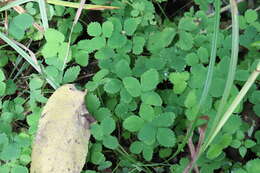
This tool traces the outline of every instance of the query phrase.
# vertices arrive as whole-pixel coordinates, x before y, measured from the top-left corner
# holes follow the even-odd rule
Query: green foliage
[[[14,17],[10,23],[9,28],[9,32],[15,39],[19,39],[19,40],[23,38],[25,35],[26,28],[27,30],[31,25],[32,27],[33,21],[34,21],[32,16],[28,14],[24,13],[19,15],[15,17]]]
[[[45,81],[46,77],[61,85],[68,83],[78,83],[88,91],[85,100],[89,113],[97,120],[90,126],[92,137],[87,160],[91,165],[93,170],[82,171],[86,173],[100,172],[111,169],[115,172],[147,172],[151,171],[179,173],[183,172],[189,162],[189,153],[183,152],[172,160],[172,156],[183,140],[184,136],[196,117],[198,105],[205,82],[210,59],[213,29],[213,18],[208,16],[213,0],[194,0],[200,9],[192,8],[185,12],[181,9],[168,20],[157,11],[157,6],[163,10],[168,8],[166,0],[133,0],[123,1],[111,0],[110,4],[121,8],[114,10],[107,10],[102,13],[102,22],[91,22],[86,24],[85,17],[90,14],[83,11],[80,20],[75,26],[71,39],[71,45],[68,45],[69,35],[73,19],[76,13],[74,9],[48,5],[48,16],[52,28],[47,29],[43,34],[32,28],[33,22],[40,23],[38,6],[30,2],[23,6],[29,13],[17,15],[10,11],[9,34],[14,38],[26,44],[30,39],[38,42],[30,44],[29,48],[34,51],[44,75],[37,75],[12,51],[1,43],[0,60],[0,93],[1,99],[0,106],[1,110],[0,123],[0,172],[28,172],[28,168],[30,162],[31,142],[35,134],[42,107],[46,102],[51,91]],[[232,158],[226,156],[225,148],[231,147],[237,151],[242,158],[247,159],[246,154],[253,151],[256,156],[260,157],[260,132],[256,130],[255,119],[260,116],[260,95],[259,88],[256,84],[245,97],[240,105],[224,126],[220,133],[206,152],[202,154],[197,163],[202,173],[208,173],[216,171],[254,173],[258,172],[259,159],[248,161],[246,165],[234,164]],[[258,13],[250,9],[239,17],[241,57],[239,61],[234,84],[226,108],[228,107],[253,70],[259,56],[259,28]],[[198,115],[205,115],[209,116],[208,128],[210,128],[225,88],[231,49],[231,29],[220,29],[217,47],[217,54],[218,60],[214,68],[212,84],[209,90],[209,94]],[[102,5],[108,5],[106,0],[91,0],[91,2]],[[194,144],[198,143],[198,135],[196,130],[193,135]],[[230,16],[225,14],[222,20],[225,21]]]

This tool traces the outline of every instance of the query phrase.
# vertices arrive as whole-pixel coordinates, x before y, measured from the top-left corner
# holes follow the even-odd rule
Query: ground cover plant
[[[260,43],[259,2],[207,0],[182,1],[158,0],[90,0],[89,4],[102,5],[98,7],[84,6],[98,9],[111,7],[100,12],[81,9],[84,1],[65,4],[61,1],[49,0],[45,4],[40,1],[19,0],[7,4],[1,1],[0,50],[0,94],[1,98],[0,135],[0,173],[29,173],[31,158],[31,146],[37,130],[38,121],[43,107],[52,92],[60,86],[69,83],[77,83],[79,88],[86,89],[88,93],[85,99],[87,109],[97,121],[91,125],[91,139],[83,173],[108,172],[168,172],[177,173],[194,171],[204,173],[217,172],[256,173],[260,172],[260,103],[259,76],[260,70],[259,51]]]

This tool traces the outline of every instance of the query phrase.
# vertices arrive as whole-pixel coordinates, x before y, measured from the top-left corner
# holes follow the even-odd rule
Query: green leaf
[[[245,156],[247,152],[247,148],[243,146],[242,145],[239,149],[239,152],[240,156],[244,158],[244,156]]]
[[[88,51],[82,50],[78,50],[74,53],[73,54],[73,55],[75,58],[76,63],[84,67],[88,65],[89,60],[89,56],[87,52]]]
[[[30,90],[36,90],[41,88],[44,83],[45,82],[41,79],[37,77],[34,77],[34,78],[30,80],[29,85]]]
[[[167,112],[160,114],[161,115],[155,117],[155,118],[152,122],[153,125],[157,127],[168,127],[172,126],[176,116],[175,115],[173,112]]]
[[[98,82],[100,82],[103,78],[109,74],[109,71],[106,69],[102,69],[96,73],[93,78],[93,81]]]
[[[247,148],[251,148],[257,144],[252,140],[248,139],[246,141],[245,139],[244,146]]]
[[[26,13],[21,13],[23,14],[20,14],[14,17],[9,26],[9,33],[17,39],[22,39],[24,37],[25,31],[25,30],[31,26],[32,26],[33,22],[33,17],[30,15]]]
[[[120,91],[120,90],[122,86],[122,82],[120,80],[116,79],[109,79],[107,83],[104,85],[104,89],[107,93],[114,94]]]
[[[115,66],[115,72],[119,78],[120,77],[122,79],[131,75],[132,72],[130,66],[129,68],[129,63],[125,60],[123,59],[118,62],[117,63]]]
[[[146,105],[161,106],[162,104],[162,100],[160,96],[156,92],[150,91],[152,92],[147,92],[142,94],[141,97],[141,101],[142,99],[143,103],[148,104]]]
[[[131,132],[135,132],[140,130],[143,126],[144,124],[144,120],[137,116],[133,115],[130,116],[124,120],[123,125],[123,127],[127,130]]]
[[[171,129],[167,128],[158,128],[157,135],[156,135],[158,143],[163,146],[166,147],[172,147],[174,146],[176,142],[176,138],[174,133]]]
[[[252,23],[257,20],[258,16],[257,12],[251,9],[250,9],[246,11],[245,14],[245,18],[248,23]]]
[[[188,94],[184,102],[185,107],[190,108],[194,107],[197,103],[197,99],[195,90],[191,90]]]
[[[257,104],[253,106],[253,109],[255,113],[259,118],[260,116],[260,104]]]
[[[114,32],[110,38],[108,40],[108,47],[113,48],[117,48],[115,49],[121,48],[126,45],[127,40],[126,36],[123,35],[119,33],[115,32]]]
[[[155,115],[154,111],[152,106],[144,104],[141,104],[139,112],[139,114],[142,118],[143,119],[146,121],[152,121],[154,119]]]
[[[259,173],[260,171],[260,166],[259,168],[260,163],[260,159],[254,159],[256,160],[251,160],[247,162],[246,167],[248,173]]]
[[[149,146],[145,145],[144,144],[143,151],[143,156],[146,161],[151,161],[153,157],[153,147],[148,145]]]
[[[162,158],[166,158],[170,156],[171,156],[172,152],[172,149],[170,148],[162,148],[164,149],[160,149],[159,152],[159,157]]]
[[[114,30],[114,26],[112,22],[108,21],[107,21],[103,23],[102,26],[102,30],[103,36],[108,38],[111,37],[112,34]]]
[[[65,39],[64,35],[60,32],[54,29],[49,28],[49,29],[46,30],[44,34],[45,38],[47,42],[55,44],[54,43],[58,44],[56,43],[63,43]]]
[[[186,51],[190,50],[193,46],[194,42],[193,43],[193,38],[191,34],[187,32],[183,31],[182,30],[179,34],[180,36],[179,40],[176,45],[182,49]]]
[[[139,82],[136,78],[132,77],[127,77],[123,79],[123,83],[126,89],[129,93],[131,96],[136,97],[140,96],[141,92],[141,86]]]
[[[133,53],[137,55],[141,54],[143,52],[143,48],[145,44],[145,39],[143,37],[139,36],[134,36],[133,39],[133,46],[132,50],[133,48]]]
[[[92,22],[90,23],[89,23],[87,27],[87,31],[90,36],[100,36],[102,31],[101,25],[97,22]]]
[[[196,53],[192,53],[194,52],[187,54],[185,58],[185,60],[187,64],[187,65],[191,66],[195,65],[199,63],[199,58]]]
[[[174,93],[179,94],[180,94],[185,90],[187,86],[187,82],[186,82],[189,78],[189,73],[187,72],[180,72],[182,73],[176,72],[174,72],[169,75],[169,79],[174,85],[173,87]]]
[[[136,141],[132,143],[131,142],[130,151],[135,154],[140,154],[142,152],[143,148],[143,143],[139,141]]]
[[[173,39],[176,34],[176,32],[174,28],[168,28],[170,27],[166,28],[163,31],[159,32],[152,33],[149,37],[148,43],[147,45],[147,49],[152,52],[156,51],[160,51],[161,49],[166,47],[169,46]]]
[[[131,102],[133,97],[128,93],[130,92],[126,92],[128,91],[124,88],[122,88],[120,94],[120,101],[121,101],[125,103],[130,103]]]
[[[151,69],[147,71],[141,75],[141,83],[142,91],[149,91],[155,89],[159,82],[159,75],[157,71],[158,70],[152,69]]]
[[[103,145],[108,148],[113,150],[117,148],[119,144],[117,138],[113,136],[108,135],[110,136],[105,136],[103,139]]]
[[[144,142],[145,144],[150,145],[154,143],[156,139],[155,140],[156,134],[156,128],[155,128],[151,125],[147,123],[140,129],[140,130],[138,134],[138,139]]]
[[[103,133],[103,129],[99,124],[95,123],[93,124],[91,124],[90,129],[91,133],[94,137],[94,138],[98,140],[102,140],[104,135]]]
[[[4,81],[5,80],[5,76],[3,71],[0,67],[0,81]]]
[[[184,18],[183,16],[179,22],[178,29],[188,31],[192,31],[198,28],[197,27],[197,26],[194,21],[192,17],[186,16]]]
[[[199,58],[202,63],[208,63],[209,59],[209,54],[207,49],[203,47],[201,47],[197,50],[197,54]]]
[[[110,117],[105,117],[101,122],[100,126],[101,126],[103,130],[103,134],[105,135],[109,135],[110,134],[114,131],[116,126],[115,123],[114,119]]]
[[[96,111],[100,106],[100,102],[97,96],[92,93],[88,93],[86,97],[86,105],[89,112],[92,113]]]
[[[137,27],[141,21],[139,18],[129,18],[125,20],[124,23],[124,29],[126,33],[126,34],[130,36],[134,34],[134,33],[137,28]]]
[[[29,173],[28,169],[26,169],[28,168],[20,165],[16,165],[11,169],[11,173]]]
[[[98,122],[101,122],[104,118],[112,116],[111,111],[107,108],[102,107],[100,108],[96,111],[95,112],[93,115]]]
[[[7,145],[4,147],[2,149],[0,153],[0,159],[6,161],[10,160],[14,160],[18,158],[20,154],[21,150],[21,149],[18,144],[14,143]]]
[[[63,83],[68,83],[72,82],[77,79],[78,76],[80,71],[80,67],[78,66],[75,66],[68,68],[65,73],[63,79]]]
[[[209,148],[208,153],[207,151],[207,156],[209,159],[213,159],[220,155],[222,151],[222,147],[218,144],[212,144]]]

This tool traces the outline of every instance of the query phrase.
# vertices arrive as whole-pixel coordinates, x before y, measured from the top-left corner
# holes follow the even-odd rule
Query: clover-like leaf
[[[100,35],[102,31],[101,25],[97,22],[93,22],[89,23],[87,27],[87,31],[90,36],[100,36]]]
[[[131,132],[135,132],[140,130],[142,127],[144,123],[144,120],[138,116],[133,115],[131,116],[130,116],[124,120],[123,125],[124,128]]]
[[[149,91],[155,89],[159,82],[159,75],[157,71],[158,70],[152,69],[151,69],[147,71],[141,75],[141,83],[142,91]]]
[[[159,144],[165,147],[172,147],[174,146],[176,142],[176,138],[174,133],[171,129],[167,128],[158,128],[157,134],[156,137]]]
[[[141,92],[141,86],[139,82],[136,78],[132,77],[127,77],[123,79],[123,83],[126,89],[129,93],[131,96],[136,97],[140,96]]]

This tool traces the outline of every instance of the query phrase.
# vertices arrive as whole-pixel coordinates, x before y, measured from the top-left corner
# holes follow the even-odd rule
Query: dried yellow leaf
[[[39,121],[38,129],[33,146],[32,153],[32,160],[30,172],[33,173],[80,173],[84,165],[88,150],[88,143],[90,135],[89,126],[89,122],[84,115],[89,114],[85,108],[84,99],[86,92],[78,91],[73,84],[68,84],[61,87],[54,92],[43,109],[41,117]]]

